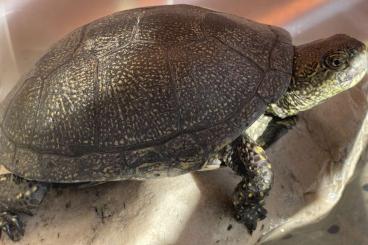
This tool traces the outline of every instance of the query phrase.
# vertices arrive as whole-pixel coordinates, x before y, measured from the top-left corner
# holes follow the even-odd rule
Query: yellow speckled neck
[[[330,38],[313,42],[312,43],[296,47],[294,53],[293,76],[289,87],[285,94],[274,104],[269,105],[268,111],[278,116],[283,118],[297,114],[298,112],[307,110],[315,106],[320,104],[329,98],[352,87],[361,81],[367,71],[368,66],[367,55],[367,51],[364,44],[356,40],[345,35],[337,35]]]

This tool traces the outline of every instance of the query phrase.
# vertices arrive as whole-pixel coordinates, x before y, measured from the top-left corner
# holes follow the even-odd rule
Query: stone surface
[[[368,153],[366,148],[363,153],[351,182],[348,184],[340,201],[327,216],[319,222],[288,231],[285,231],[279,239],[267,242],[264,244],[271,245],[292,245],[296,244],[305,245],[313,244],[315,245],[338,244],[344,244],[364,245],[368,244],[368,238],[366,234],[368,227],[367,205],[368,201],[368,193],[364,188],[368,181]]]
[[[248,235],[246,229],[232,218],[230,197],[233,190],[240,179],[227,168],[214,171],[193,173],[174,178],[167,178],[144,181],[128,181],[117,183],[111,183],[82,189],[65,187],[51,190],[42,204],[40,210],[32,217],[26,217],[27,232],[24,238],[19,244],[126,244],[130,245],[161,244],[254,244],[260,239],[280,238],[297,242],[290,231],[296,228],[322,219],[334,206],[338,201],[355,168],[357,162],[366,144],[367,136],[367,78],[365,82],[310,111],[303,113],[296,127],[267,151],[273,164],[275,173],[274,187],[267,201],[269,216],[259,227],[252,237]],[[42,0],[32,0],[26,5],[19,7],[22,11],[0,15],[1,22],[0,37],[2,49],[0,71],[1,97],[13,86],[19,75],[29,68],[34,61],[50,43],[60,38],[62,34],[71,30],[81,24],[119,9],[136,6],[130,0],[128,5],[120,6],[117,1],[88,1],[91,11],[85,11],[86,1],[63,1],[64,6]],[[343,30],[359,38],[368,37],[368,33],[362,33],[362,21],[356,13],[363,12],[368,6],[366,2],[353,9],[344,8],[345,13],[354,13],[355,20],[338,17],[332,20],[321,20],[322,24],[317,22],[318,29],[304,30],[303,34],[293,33],[297,42],[312,40],[318,36],[324,36]],[[254,6],[254,1],[244,2],[243,8],[229,3],[221,8],[222,1],[203,1],[198,3],[205,7],[212,7],[225,11],[229,11],[255,19],[266,20],[265,13],[272,8],[279,13],[281,8],[298,1],[290,1]],[[339,223],[329,223],[323,234],[334,234],[342,232],[344,227],[338,229]],[[56,22],[52,14],[57,8],[61,13]],[[306,14],[294,4],[293,11],[301,15]],[[13,244],[3,235],[0,244]],[[316,11],[310,8],[311,18],[317,19]],[[286,24],[281,21],[276,21],[271,24]],[[3,16],[9,17],[5,23]],[[355,219],[350,222],[363,222]],[[46,24],[44,18],[50,18]],[[35,20],[30,24],[29,19]],[[270,14],[273,19],[278,19]],[[65,19],[67,13],[69,18]]]

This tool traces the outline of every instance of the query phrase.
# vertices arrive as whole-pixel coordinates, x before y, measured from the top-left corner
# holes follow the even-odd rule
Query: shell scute
[[[266,104],[277,99],[289,84],[293,51],[289,35],[281,29],[264,25],[238,17],[188,5],[180,5],[137,9],[121,12],[95,21],[73,32],[57,44],[36,63],[34,70],[9,97],[7,107],[0,110],[2,121],[0,137],[0,159],[8,169],[18,175],[37,180],[60,182],[101,181],[175,175],[199,169],[214,152],[232,141],[264,112]]]

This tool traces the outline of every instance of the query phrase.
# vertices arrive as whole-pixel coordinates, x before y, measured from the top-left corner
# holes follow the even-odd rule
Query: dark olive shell
[[[291,77],[293,50],[289,34],[281,28],[261,24],[235,16],[187,5],[175,5],[135,9],[116,13],[100,19],[79,28],[54,45],[35,65],[33,69],[8,96],[1,112],[0,160],[11,172],[29,179],[58,182],[100,181],[161,176],[171,176],[200,169],[208,158],[219,149],[232,141],[264,112],[267,104],[276,100],[285,92]]]

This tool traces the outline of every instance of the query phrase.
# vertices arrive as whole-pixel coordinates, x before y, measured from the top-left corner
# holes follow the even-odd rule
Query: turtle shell
[[[267,104],[277,100],[287,89],[291,77],[293,50],[289,34],[281,28],[261,24],[235,16],[188,5],[176,5],[135,9],[116,13],[100,19],[79,28],[54,45],[35,65],[33,69],[8,96],[1,112],[0,159],[6,168],[15,174],[30,179],[55,182],[101,181],[162,176],[172,176],[200,169],[208,158],[218,150],[233,140],[265,111]]]

